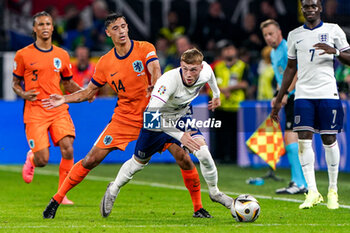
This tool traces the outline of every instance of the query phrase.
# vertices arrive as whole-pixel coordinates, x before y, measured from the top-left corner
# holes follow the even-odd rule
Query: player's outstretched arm
[[[50,109],[57,107],[65,103],[77,103],[89,100],[93,98],[99,89],[99,87],[94,84],[91,81],[86,89],[82,89],[69,95],[65,95],[63,96],[55,94],[51,95],[50,94],[50,98],[42,100],[43,104],[44,107]]]
[[[220,98],[213,98],[210,102],[209,100],[208,109],[214,111],[217,107],[221,106],[221,102]]]
[[[48,109],[52,109],[61,105],[65,103],[65,97],[61,95],[56,94],[52,94],[48,99],[43,99],[42,101],[43,107]]]
[[[70,93],[74,93],[78,91],[83,90],[83,88],[79,86],[76,82],[71,79],[69,80],[63,80],[62,83],[64,87],[64,89]],[[92,97],[87,100],[91,103],[95,100],[95,95],[92,96]]]
[[[147,96],[148,98],[151,94],[153,90],[154,86],[156,82],[159,78],[161,75],[161,70],[159,62],[159,60],[155,60],[153,61],[148,63],[147,68],[151,76],[151,85],[150,83],[147,89]]]
[[[68,91],[69,93],[73,93],[83,89],[83,88],[79,86],[76,82],[71,79],[69,80],[62,80],[62,85],[63,83],[64,90]]]
[[[282,106],[282,99],[285,94],[290,86],[293,80],[297,70],[297,60],[295,59],[288,59],[287,67],[286,68],[283,75],[282,84],[275,101],[274,105],[272,106],[272,110],[270,114],[271,117],[273,121],[279,122],[279,118],[278,114]]]
[[[211,76],[208,82],[208,84],[211,89],[213,93],[213,97],[211,101],[209,101],[208,108],[210,110],[214,111],[217,107],[221,106],[220,94],[220,90],[217,84],[216,79],[216,78],[213,71],[210,68],[211,72]]]

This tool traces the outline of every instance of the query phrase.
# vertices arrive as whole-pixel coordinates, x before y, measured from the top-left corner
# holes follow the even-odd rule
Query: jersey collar
[[[319,24],[315,27],[311,29],[312,28],[310,28],[305,24],[303,25],[304,29],[313,30],[318,28],[322,26],[323,25],[323,21],[321,20]]]
[[[115,56],[118,57],[116,58],[121,60],[127,58],[129,56],[133,49],[134,45],[134,41],[133,40],[129,40],[131,41],[131,45],[130,49],[126,55],[124,56],[119,56],[117,53],[116,48],[114,48]]]
[[[41,52],[49,52],[53,50],[53,46],[51,46],[51,48],[47,50],[43,50],[38,47],[37,46],[35,42],[33,43],[35,48]]]

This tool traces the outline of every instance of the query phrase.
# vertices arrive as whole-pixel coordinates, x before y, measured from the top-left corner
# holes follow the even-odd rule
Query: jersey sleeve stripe
[[[152,58],[148,60],[147,59],[146,66],[149,65],[147,64],[155,60],[158,60],[158,58]]]
[[[61,79],[64,80],[69,80],[73,78],[73,76],[63,77],[61,74]]]
[[[14,73],[13,72],[13,76],[19,79],[23,79],[25,77],[17,75]]]
[[[156,97],[157,98],[163,102],[166,103],[166,101],[165,101],[159,97],[154,95],[152,95],[152,97]]]
[[[295,60],[297,58],[294,56],[288,56],[288,60],[289,59]]]
[[[97,86],[100,87],[104,86],[104,84],[101,84],[97,82],[97,81],[92,78],[91,77],[91,82]]]
[[[346,47],[338,50],[341,52],[345,51],[349,49],[350,49],[350,46],[348,46]]]

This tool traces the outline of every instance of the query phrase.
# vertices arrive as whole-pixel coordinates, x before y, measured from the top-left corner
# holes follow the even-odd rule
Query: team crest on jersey
[[[103,141],[105,145],[107,145],[111,144],[112,140],[113,140],[112,136],[108,135],[106,135]]]
[[[321,43],[325,43],[328,42],[329,38],[329,37],[328,33],[321,33],[323,34],[319,34],[318,37],[318,38]]]
[[[143,71],[144,68],[142,62],[139,60],[137,60],[133,62],[133,67],[134,71],[139,73]]]
[[[32,139],[31,139],[27,142],[29,142],[29,145],[32,150],[35,146],[34,140]]]
[[[158,90],[158,92],[161,96],[162,95],[166,92],[166,87],[163,85],[161,85]]]
[[[58,58],[54,58],[54,65],[56,69],[60,69],[62,66],[61,60]]]

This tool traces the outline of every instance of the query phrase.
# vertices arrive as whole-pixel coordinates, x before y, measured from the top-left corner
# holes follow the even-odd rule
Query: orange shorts
[[[58,146],[58,142],[64,137],[69,135],[75,137],[75,130],[74,125],[68,111],[66,111],[61,114],[55,117],[56,118],[44,119],[39,122],[31,122],[25,124],[25,128],[27,139],[29,146],[34,153],[50,146],[48,132],[50,132],[51,138],[55,146]]]
[[[100,148],[117,148],[123,151],[124,151],[128,144],[132,141],[137,140],[140,132],[140,129],[142,128],[133,126],[121,122],[117,120],[112,119],[110,123],[106,126],[104,130],[100,135],[96,141],[94,145]]]

